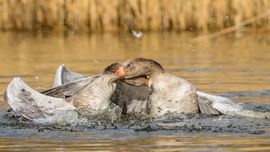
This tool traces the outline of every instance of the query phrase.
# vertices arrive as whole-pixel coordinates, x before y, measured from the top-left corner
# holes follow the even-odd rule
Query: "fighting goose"
[[[150,115],[154,117],[162,116],[167,113],[199,113],[213,114],[215,115],[220,114],[237,115],[253,117],[262,118],[269,117],[270,115],[269,113],[263,113],[246,110],[243,109],[242,106],[234,102],[227,98],[219,96],[212,95],[199,91],[189,82],[179,77],[169,73],[165,71],[161,65],[157,62],[153,60],[149,59],[141,58],[136,58],[125,61],[122,65],[124,69],[124,78],[127,79],[145,76],[143,77],[147,78],[148,85],[153,91],[148,98],[148,107],[150,111]]]
[[[60,111],[70,110],[74,110],[78,107],[86,106],[94,112],[100,111],[110,107],[110,97],[114,90],[115,86],[114,82],[118,79],[123,76],[123,71],[122,67],[118,64],[113,64],[106,68],[105,68],[104,72],[98,76],[94,78],[88,79],[80,79],[75,82],[64,84],[67,86],[72,86],[80,84],[79,86],[83,86],[76,90],[71,96],[63,94],[64,98],[57,98],[52,96],[46,95],[55,92],[52,90],[59,90],[60,89],[69,90],[65,88],[71,88],[73,87],[57,86],[59,87],[45,91],[45,95],[34,90],[24,83],[22,79],[18,78],[14,78],[11,82],[7,87],[4,94],[4,98],[5,100],[15,112],[23,116],[28,119],[32,120],[40,118],[46,118],[51,116]]]
[[[144,76],[140,77],[128,79],[122,79],[115,82],[116,86],[115,90],[110,98],[111,102],[115,104],[121,108],[123,114],[143,114],[146,112],[148,97],[152,93],[152,89],[147,86],[148,84],[147,80]],[[44,94],[55,97],[61,98],[65,98],[65,96],[72,96],[79,90],[89,83],[88,81],[91,81],[97,78],[100,74],[89,77],[83,75],[76,72],[71,71],[63,65],[61,65],[57,68],[56,72],[53,86],[57,86],[53,88],[42,92]]]
[[[157,117],[163,115],[167,113],[195,113],[199,112],[198,104],[197,99],[196,89],[193,85],[186,81],[178,77],[166,72],[160,64],[155,61],[150,59],[140,58],[136,58],[134,59],[130,59],[123,63],[124,71],[126,79],[144,75],[148,80],[148,86],[153,88],[153,91],[149,98],[148,108],[150,109],[150,116]]]
[[[141,70],[141,66],[136,66],[134,70],[133,67],[127,67],[131,69],[125,69],[126,74],[130,74],[129,70],[133,72],[143,72],[142,74],[138,73],[135,75],[130,75],[130,77],[123,80],[118,80],[116,83],[116,88],[113,94],[112,93],[111,101],[117,105],[122,108],[124,114],[136,113],[137,114],[146,113],[149,105],[149,98],[154,88],[147,86],[151,83],[147,77],[150,77],[144,73],[146,71]],[[56,73],[55,81],[57,84],[68,83],[70,79],[75,80],[78,75],[82,78],[83,76],[75,72],[69,71],[65,66],[60,66]],[[188,86],[188,83],[186,83],[188,87],[192,87],[192,91],[190,94],[192,98],[190,99],[194,99],[193,104],[194,104],[191,108],[187,107],[180,107],[186,111],[181,110],[181,112],[198,112],[198,106],[196,100],[196,93],[195,89],[192,85]],[[156,61],[154,65],[152,63],[150,69],[158,73],[164,72],[164,69]],[[73,88],[63,87],[68,88],[66,92],[75,92],[73,91],[69,91]],[[173,111],[173,107],[167,107],[169,111]],[[52,91],[56,95],[57,89]],[[166,97],[171,98],[164,94],[164,100]],[[78,86],[84,86],[82,85],[78,85],[75,83]],[[80,88],[78,87],[72,87],[75,88]],[[165,109],[163,108],[163,109],[165,113]],[[138,62],[135,64],[139,64]],[[151,108],[152,110],[155,108]],[[64,93],[69,94],[71,93]],[[177,84],[171,83],[177,85]]]

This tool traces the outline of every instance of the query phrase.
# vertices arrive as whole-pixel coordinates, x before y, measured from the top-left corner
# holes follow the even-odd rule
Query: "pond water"
[[[16,76],[22,77],[25,82],[35,89],[42,90],[51,87],[55,70],[59,64],[64,64],[73,70],[88,75],[99,73],[108,65],[114,62],[121,62],[129,58],[140,57],[151,58],[158,61],[169,71],[190,81],[199,89],[207,92],[226,96],[238,102],[252,104],[254,108],[267,107],[270,103],[270,37],[268,33],[250,34],[245,33],[239,38],[229,35],[213,39],[197,40],[195,36],[189,33],[178,34],[174,33],[144,33],[143,37],[137,38],[130,34],[102,34],[82,35],[70,33],[63,35],[40,33],[20,33],[2,32],[0,36],[0,107],[1,111],[6,111],[9,107],[3,100],[3,93],[8,83]],[[17,122],[1,119],[0,128],[0,151],[75,151],[270,151],[270,124],[269,119],[262,120],[243,118],[230,119],[226,117],[207,118],[207,121],[201,121],[193,117],[189,120],[197,121],[188,123],[189,127],[171,128],[167,130],[152,128],[134,129],[126,127],[109,129],[99,128],[82,128],[74,127],[66,129],[65,127],[53,129],[44,127],[36,127],[28,128]],[[215,125],[214,129],[200,129],[207,127],[207,122]],[[236,125],[237,131],[231,124],[238,121],[243,123]],[[225,125],[227,129],[220,127],[219,123]],[[185,119],[184,123],[190,121]]]

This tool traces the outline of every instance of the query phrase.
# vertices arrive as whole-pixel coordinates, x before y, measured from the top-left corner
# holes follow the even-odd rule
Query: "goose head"
[[[124,65],[123,66],[125,82],[130,80],[134,81],[138,83],[146,81],[147,78],[148,80],[155,75],[162,73],[166,72],[165,71],[161,65],[157,62],[151,59],[141,58],[136,58],[125,61],[122,65]]]
[[[118,63],[114,63],[110,65],[104,69],[103,74],[102,72],[103,77],[107,77],[109,80],[109,84],[111,84],[118,80],[120,80],[124,78],[124,70],[122,65]]]
[[[124,72],[123,66],[121,64],[117,63],[114,63],[104,69],[103,74],[115,75],[113,76],[118,79],[119,79],[123,78],[125,73]]]

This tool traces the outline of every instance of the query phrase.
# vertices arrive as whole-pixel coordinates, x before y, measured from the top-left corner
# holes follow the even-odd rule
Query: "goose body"
[[[7,102],[14,111],[28,119],[32,120],[41,118],[45,118],[50,117],[60,111],[73,110],[83,107],[87,108],[92,111],[93,114],[109,108],[110,102],[110,97],[115,87],[114,83],[118,78],[119,75],[117,73],[119,69],[119,64],[112,64],[111,66],[107,67],[103,73],[99,75],[87,78],[80,78],[72,82],[68,82],[62,85],[58,83],[57,87],[41,92],[43,93],[38,92],[30,87],[19,78],[14,78],[11,82],[7,87],[4,94],[5,101]]]
[[[229,99],[224,97],[213,95],[199,91],[189,82],[179,77],[169,73],[165,71],[161,65],[157,62],[153,60],[144,58],[134,58],[126,61],[122,64],[124,68],[124,72],[125,74],[124,78],[129,79],[135,77],[139,77],[144,76],[149,80],[147,80],[149,87],[151,87],[153,91],[148,97],[149,103],[148,107],[150,111],[151,116],[156,117],[162,116],[167,113],[202,113],[214,115],[226,114],[229,115],[237,115],[250,117],[261,118],[270,117],[270,113],[266,113],[256,112],[244,109],[240,104],[236,103]]]
[[[106,68],[104,72],[90,77],[87,77],[75,72],[70,71],[65,66],[60,65],[56,73],[53,88],[40,92],[36,91],[30,87],[19,78],[14,78],[8,86],[4,94],[5,100],[14,111],[28,119],[32,120],[42,118],[48,118],[60,111],[75,110],[78,108],[88,108],[94,114],[104,110],[109,109],[112,102],[121,108],[123,114],[149,114],[153,117],[158,117],[170,113],[178,114],[183,113],[202,113],[216,115],[224,114],[233,115],[237,115],[260,118],[270,117],[270,113],[262,113],[246,110],[240,105],[227,98],[206,93],[199,91],[189,82],[179,77],[165,71],[159,63],[150,59],[141,58],[137,58],[125,61],[122,65],[118,64],[114,64]]]
[[[86,107],[95,111],[98,111],[108,109],[110,106],[110,98],[115,88],[115,83],[112,82],[116,79],[112,79],[112,75],[100,75],[99,77],[95,79],[92,83],[89,84],[79,91],[73,96],[73,103],[76,107],[80,108],[81,107]]]
[[[115,104],[121,108],[123,114],[145,114],[148,104],[148,100],[149,96],[152,92],[152,89],[147,86],[146,78],[142,77],[137,77],[133,79],[118,80],[114,84],[113,89],[114,91],[110,98],[111,102]],[[79,73],[70,70],[66,67],[64,65],[60,65],[57,69],[55,76],[53,85],[58,87],[44,91],[43,93],[51,96],[63,98],[66,95],[72,96],[77,93],[80,89],[84,88],[89,82],[87,81],[92,81],[97,79],[101,75],[99,74],[89,77],[87,77]],[[82,93],[82,97],[87,98],[84,100],[90,100],[90,98]],[[99,86],[101,85],[96,85]],[[105,89],[108,90],[110,89]],[[105,94],[108,95],[110,94]]]
[[[179,77],[172,75],[168,73],[162,73],[151,77],[151,86],[153,87],[153,91],[152,96],[151,94],[149,98],[150,100],[149,108],[151,112],[151,115],[156,116],[154,117],[163,115],[167,113],[195,113],[199,111],[197,100],[196,88],[191,84],[187,81],[182,79]],[[165,80],[167,81],[162,81]]]

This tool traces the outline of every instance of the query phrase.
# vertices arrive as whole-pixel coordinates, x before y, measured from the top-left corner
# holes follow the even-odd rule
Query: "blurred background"
[[[189,0],[102,0],[25,0],[0,0],[0,29],[5,30],[13,30],[20,31],[29,30],[34,31],[47,30],[55,32],[73,31],[76,32],[107,32],[126,31],[131,29],[135,30],[152,31],[175,31],[179,32],[188,31],[205,32],[209,31],[213,32],[234,26],[245,26],[244,30],[269,30],[269,14],[270,2],[267,0]]]
[[[270,0],[264,0],[0,0],[0,109],[5,111],[10,107],[4,102],[3,93],[11,79],[18,76],[34,89],[41,91],[51,87],[56,69],[60,64],[64,64],[72,70],[87,75],[91,75],[99,73],[107,66],[115,62],[122,62],[130,58],[140,57],[151,58],[161,63],[166,70],[187,80],[196,86],[199,90],[228,97],[237,102],[262,104],[270,104],[270,37],[269,33],[270,27]],[[213,133],[196,131],[195,133],[174,131],[170,132],[144,132],[140,133],[121,129],[106,132],[98,131],[89,132],[80,130],[82,132],[63,131],[64,137],[53,131],[49,134],[37,131],[20,132],[20,126],[16,126],[14,131],[7,132],[5,128],[0,130],[0,137],[1,150],[8,151],[13,148],[24,151],[39,150],[43,151],[54,150],[75,151],[86,150],[97,151],[102,149],[124,151],[202,151],[217,151],[217,146],[220,151],[270,151],[269,122],[265,123],[260,120],[252,121],[245,126],[260,128],[253,133],[244,132],[250,128],[239,127],[242,134],[238,134],[230,130],[234,125],[225,126],[230,131],[214,130]],[[223,121],[221,117],[213,120],[213,124],[218,125],[218,121]],[[91,140],[76,140],[86,138]],[[42,137],[49,140],[40,140]],[[237,122],[239,118],[233,119]],[[253,134],[263,134],[258,136]],[[22,136],[27,138],[17,138]]]

